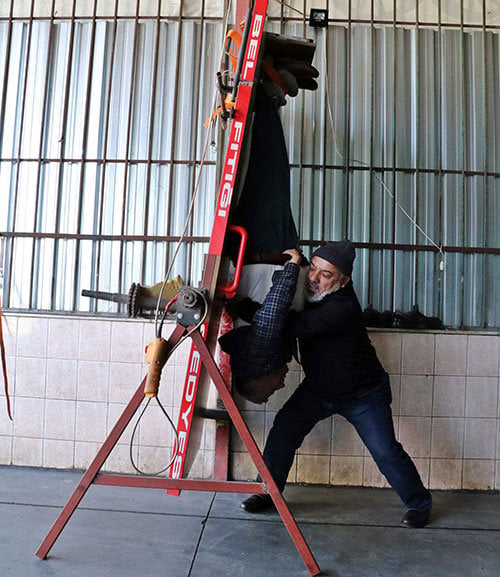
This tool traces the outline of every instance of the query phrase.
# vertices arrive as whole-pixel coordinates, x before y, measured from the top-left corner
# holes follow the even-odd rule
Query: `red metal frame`
[[[212,309],[206,323],[212,328],[207,333],[205,338],[211,351],[215,352],[218,333],[213,327],[219,328],[224,313],[217,299],[219,293],[224,293],[224,287],[218,286],[219,269],[229,222],[231,204],[237,180],[240,157],[244,146],[252,107],[254,82],[259,63],[260,49],[267,10],[268,0],[255,0],[246,45],[241,47],[244,57],[242,62],[241,75],[231,121],[227,150],[220,183],[207,259],[201,285],[210,295],[212,302]],[[228,423],[218,422],[216,432],[214,477],[223,480],[227,478],[230,430]],[[201,363],[195,376],[188,368],[184,385],[183,400],[190,396],[193,385],[197,388],[204,382],[200,380]],[[177,427],[182,435],[191,431],[194,414],[194,399],[193,411],[180,413]],[[170,478],[181,478],[186,471],[187,453],[187,436],[186,448],[170,472]],[[219,364],[224,374],[229,374],[228,360],[227,355],[219,351]],[[190,353],[189,368],[197,353],[193,342]],[[185,403],[184,412],[189,409],[191,403]],[[169,491],[170,494],[179,494],[179,491]],[[233,285],[231,292],[236,292]]]
[[[101,468],[139,407],[144,397],[145,377],[88,469],[82,478],[38,549],[35,554],[42,559],[46,557],[55,542],[89,488],[91,484],[135,487],[159,488],[176,491],[187,490],[269,494],[310,574],[314,576],[319,574],[320,570],[299,528],[265,463],[257,445],[246,424],[215,362],[199,329],[189,326],[190,336],[199,353],[201,361],[207,370],[224,404],[232,422],[249,453],[263,482],[238,482],[210,480],[175,479],[141,476],[99,474]],[[167,351],[171,351],[184,335],[186,328],[178,324],[167,342]]]
[[[228,358],[222,354],[218,366],[213,357],[218,331],[228,327],[230,320],[216,297],[220,266],[226,234],[229,223],[229,215],[234,188],[237,183],[237,173],[240,156],[244,143],[253,95],[253,83],[259,63],[259,54],[267,8],[268,0],[255,0],[244,57],[236,102],[234,107],[227,152],[217,201],[215,217],[203,278],[202,287],[210,294],[211,309],[205,322],[198,328],[177,325],[165,345],[165,360],[188,330],[192,343],[178,426],[179,440],[178,459],[170,469],[170,478],[101,474],[101,468],[144,399],[147,375],[143,380],[101,448],[85,473],[36,552],[37,556],[44,559],[92,484],[166,489],[168,493],[177,494],[183,490],[269,494],[307,568],[312,576],[318,575],[320,570],[297,524],[271,475],[255,442],[230,392]],[[215,386],[233,425],[240,436],[258,471],[262,482],[227,482],[227,467],[229,447],[229,423],[222,423],[217,425],[214,471],[215,480],[195,480],[182,478],[195,402],[198,391],[202,367],[204,367]],[[230,292],[235,292],[232,285]]]

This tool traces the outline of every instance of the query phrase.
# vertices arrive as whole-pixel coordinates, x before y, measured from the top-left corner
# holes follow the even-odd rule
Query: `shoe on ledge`
[[[414,528],[420,528],[424,527],[427,523],[429,519],[430,514],[430,510],[425,510],[409,509],[405,514],[401,522],[403,525]]]
[[[253,494],[241,503],[240,506],[244,511],[251,513],[258,513],[274,507],[274,504],[270,495],[266,494]]]

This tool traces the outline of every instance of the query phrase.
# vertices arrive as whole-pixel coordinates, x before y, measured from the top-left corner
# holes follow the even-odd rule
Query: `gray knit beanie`
[[[344,240],[331,242],[316,249],[312,256],[317,256],[329,262],[342,272],[346,276],[351,276],[352,274],[353,262],[355,258],[355,250],[352,244],[349,240],[345,239]]]

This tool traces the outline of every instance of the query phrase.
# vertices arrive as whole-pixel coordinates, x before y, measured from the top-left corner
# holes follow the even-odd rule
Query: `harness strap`
[[[0,297],[0,350],[2,365],[5,388],[5,393],[7,406],[7,410],[10,420],[13,420],[11,412],[10,399],[9,394],[7,369],[5,348],[3,335],[2,324],[2,318],[1,295]]]
[[[206,121],[205,121],[204,125],[208,128],[213,120],[219,115],[223,112],[223,107],[219,106],[212,114],[210,118]],[[234,108],[235,106],[235,102],[231,101],[231,95],[228,95],[224,101],[224,104],[226,111]]]
[[[289,88],[283,78],[280,74],[271,64],[264,60],[262,62],[262,67],[271,80],[281,88],[285,94],[289,94]]]

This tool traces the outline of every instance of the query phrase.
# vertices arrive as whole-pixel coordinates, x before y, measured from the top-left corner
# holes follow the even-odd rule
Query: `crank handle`
[[[161,338],[157,338],[146,347],[146,360],[149,364],[144,391],[144,395],[147,397],[152,397],[157,396],[158,392],[161,374],[162,369],[167,359],[168,348],[166,339]]]

